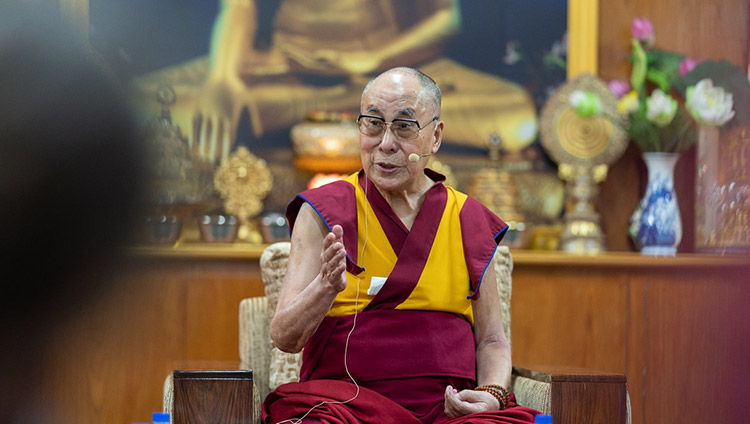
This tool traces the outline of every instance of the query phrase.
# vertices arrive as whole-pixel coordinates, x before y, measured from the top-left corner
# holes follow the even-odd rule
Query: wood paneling
[[[627,77],[630,71],[629,58],[630,27],[634,17],[646,17],[654,24],[657,47],[676,51],[692,57],[701,58],[726,59],[733,63],[746,67],[748,63],[748,31],[750,20],[750,2],[746,0],[664,0],[656,2],[648,0],[600,0],[599,31],[599,74],[606,79]]]
[[[630,253],[609,253],[593,257],[550,252],[514,251],[512,318],[514,364],[530,365],[572,366],[626,375],[634,424],[657,424],[675,421],[677,412],[681,423],[742,422],[744,412],[737,406],[750,396],[746,379],[750,370],[750,257],[683,254],[672,258],[652,258]],[[151,412],[161,410],[162,386],[167,375],[189,363],[224,361],[234,363],[238,360],[238,306],[241,299],[264,294],[256,252],[234,251],[223,259],[210,250],[161,249],[139,254],[102,296],[56,328],[41,366],[43,393],[34,407],[61,423],[124,423],[148,421]]]
[[[238,313],[239,303],[243,298],[264,295],[257,257],[253,259],[155,259],[140,256],[120,276],[105,293],[55,331],[42,364],[43,370],[42,393],[38,405],[45,405],[45,414],[55,418],[51,422],[68,423],[125,423],[150,421],[150,412],[161,411],[162,388],[164,380],[179,361],[238,361]]]
[[[706,255],[686,255],[673,258],[642,258],[637,255],[579,256],[542,256],[525,252],[514,252],[512,313],[513,363],[570,365],[626,374],[634,424],[684,423],[720,423],[741,422],[745,413],[736,407],[748,398],[747,379],[750,374],[750,314],[750,257],[714,257]]]

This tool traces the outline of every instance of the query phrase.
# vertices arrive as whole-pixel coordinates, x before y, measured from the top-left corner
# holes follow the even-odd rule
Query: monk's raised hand
[[[452,418],[467,415],[474,413],[499,409],[499,401],[489,393],[484,391],[468,390],[463,390],[459,392],[451,386],[447,386],[445,393],[445,401],[444,410],[446,415]]]
[[[324,239],[323,248],[321,254],[321,271],[320,271],[322,282],[330,287],[337,292],[343,291],[347,284],[345,270],[346,272],[346,254],[343,242],[343,228],[339,225],[334,225],[331,232],[328,233]]]

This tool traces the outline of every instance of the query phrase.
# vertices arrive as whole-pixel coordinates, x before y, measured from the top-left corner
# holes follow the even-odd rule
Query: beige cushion
[[[270,346],[269,328],[266,297],[244,298],[240,303],[239,314],[239,348],[241,368],[253,370],[253,379],[260,396],[264,397],[269,391],[268,387],[271,351]]]
[[[510,390],[515,393],[517,403],[524,406],[537,410],[544,414],[551,414],[551,384],[549,383],[513,374],[511,381],[511,385]]]
[[[260,262],[267,306],[267,315],[269,324],[275,312],[281,288],[286,271],[290,246],[290,242],[278,242],[267,247],[261,257]],[[302,356],[301,352],[294,354],[284,352],[274,346],[269,336],[268,341],[271,345],[268,385],[268,391],[261,393],[262,397],[280,385],[290,382],[299,381],[299,373],[301,365]]]
[[[494,258],[494,265],[499,293],[501,315],[506,337],[509,343],[511,343],[511,310],[512,280],[513,260],[508,246],[498,246]]]

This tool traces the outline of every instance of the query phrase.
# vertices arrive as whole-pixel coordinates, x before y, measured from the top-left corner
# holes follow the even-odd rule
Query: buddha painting
[[[518,151],[535,141],[537,136],[537,110],[527,90],[519,84],[490,73],[467,66],[443,55],[444,46],[465,26],[458,0],[346,0],[328,1],[282,0],[274,7],[269,44],[259,48],[256,38],[259,26],[268,25],[259,14],[262,4],[253,0],[221,0],[213,26],[209,55],[160,69],[140,76],[135,83],[136,94],[152,117],[158,113],[159,105],[152,100],[159,86],[166,83],[174,88],[177,100],[171,107],[172,120],[186,133],[191,150],[207,161],[217,163],[235,150],[242,114],[249,116],[249,133],[258,138],[270,131],[285,129],[303,120],[310,110],[356,110],[363,87],[372,76],[395,65],[415,67],[434,77],[443,90],[443,120],[451,123],[445,130],[445,144],[485,149],[490,139],[501,139],[505,150]],[[501,51],[486,54],[503,55]]]

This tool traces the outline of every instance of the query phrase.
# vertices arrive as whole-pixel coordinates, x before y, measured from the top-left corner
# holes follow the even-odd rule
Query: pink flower
[[[629,83],[625,80],[613,80],[608,83],[609,88],[619,99],[621,98],[630,92],[630,88]]]
[[[695,58],[685,57],[682,61],[679,66],[679,73],[680,77],[685,77],[685,75],[694,69],[697,65],[706,59],[699,59]]]
[[[652,46],[654,42],[654,31],[652,23],[646,18],[634,18],[631,29],[632,34],[634,38],[642,42],[645,42],[647,45]]]

